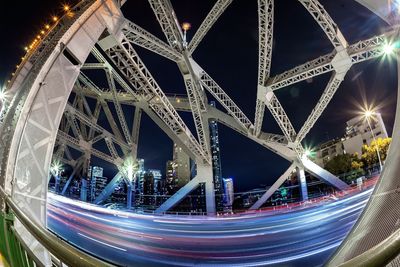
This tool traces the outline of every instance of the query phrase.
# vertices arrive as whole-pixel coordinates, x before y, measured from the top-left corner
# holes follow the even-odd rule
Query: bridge
[[[71,266],[79,265],[100,266],[106,264],[61,241],[47,230],[48,200],[47,195],[49,174],[57,175],[51,167],[55,159],[73,167],[74,171],[61,191],[65,193],[74,175],[85,177],[92,158],[97,158],[114,165],[118,172],[100,195],[94,201],[99,204],[108,197],[119,182],[125,181],[128,186],[128,199],[132,199],[135,165],[137,154],[141,116],[144,111],[195,163],[197,172],[194,178],[161,205],[155,212],[161,214],[171,209],[200,185],[204,185],[206,193],[206,209],[209,217],[216,216],[215,194],[210,143],[209,120],[215,120],[289,161],[291,165],[250,209],[258,210],[294,170],[300,181],[302,199],[307,200],[306,171],[339,190],[350,189],[346,183],[308,159],[302,142],[324,111],[352,66],[365,61],[386,56],[387,49],[398,37],[398,9],[396,2],[357,0],[384,19],[390,26],[386,32],[352,44],[348,43],[335,22],[317,0],[298,0],[323,31],[333,47],[332,52],[295,67],[275,76],[270,76],[274,19],[274,0],[258,0],[259,38],[259,60],[257,90],[254,119],[250,120],[218,83],[217,77],[212,77],[197,63],[192,55],[217,20],[230,5],[233,0],[218,0],[212,8],[190,41],[187,40],[169,0],[148,0],[166,38],[165,42],[123,16],[121,9],[125,1],[103,0],[82,0],[48,29],[44,36],[27,47],[25,55],[2,92],[0,122],[0,179],[1,203],[4,214],[12,210],[16,217],[10,229],[25,256],[38,264],[46,264],[57,259]],[[354,266],[377,261],[387,263],[394,259],[399,250],[398,209],[398,168],[397,135],[399,126],[396,120],[393,141],[384,171],[361,218],[329,263],[333,266],[350,264]],[[315,107],[300,129],[296,131],[276,95],[277,90],[329,72],[331,77]],[[135,48],[137,45],[177,64],[186,88],[186,95],[177,97],[165,93],[141,59]],[[262,132],[264,113],[269,111],[281,130],[281,134]],[[192,133],[178,112],[191,112],[196,132]],[[96,84],[88,72],[95,72],[107,81],[107,86]],[[133,123],[128,123],[123,106],[134,107]],[[97,122],[101,113],[105,115],[111,130],[106,129]],[[206,94],[212,96],[223,109],[210,105]],[[98,143],[105,143],[107,150],[96,149]],[[79,157],[72,155],[71,149],[81,152]],[[383,243],[385,249],[375,247]],[[94,103],[94,111],[89,102]],[[110,111],[111,104],[115,112]]]

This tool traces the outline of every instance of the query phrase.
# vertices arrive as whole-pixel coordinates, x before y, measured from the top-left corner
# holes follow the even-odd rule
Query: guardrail
[[[367,267],[386,266],[397,257],[400,253],[400,228],[392,234],[386,239],[374,247],[354,258],[338,266],[339,267]],[[328,263],[326,267],[335,267]]]
[[[18,234],[13,227],[14,215],[36,240],[46,248],[53,256],[53,260],[55,266],[63,266],[63,264],[73,267],[75,266],[86,267],[94,267],[111,266],[111,265],[87,254],[79,250],[56,236],[42,226],[32,220],[26,215],[20,209],[9,196],[5,193],[4,189],[0,185],[0,196],[6,205],[5,211],[1,212],[2,222],[0,232],[0,237],[7,242],[1,242],[0,248],[11,265],[11,267],[17,267],[44,266],[43,264],[25,244],[22,238]]]

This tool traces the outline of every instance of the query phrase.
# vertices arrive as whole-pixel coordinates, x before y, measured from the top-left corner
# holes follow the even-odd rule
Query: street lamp
[[[54,176],[55,180],[55,193],[58,193],[59,189],[60,182],[60,178],[59,176],[62,169],[62,165],[58,162],[57,161],[53,163],[50,169],[51,174]]]
[[[373,131],[370,122],[370,118],[376,113],[370,110],[366,110],[364,114],[364,116],[366,119],[371,132],[372,137],[376,144],[376,150],[379,162],[380,167],[380,171],[382,171],[382,164],[379,149],[375,136],[374,132]]]
[[[385,44],[384,44],[383,48],[383,52],[387,55],[389,55],[393,53],[395,48],[395,46],[393,44],[387,43]]]

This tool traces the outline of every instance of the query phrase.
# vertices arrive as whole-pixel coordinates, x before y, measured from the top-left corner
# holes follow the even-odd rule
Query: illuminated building
[[[166,175],[165,186],[164,190],[166,195],[173,195],[175,192],[175,185],[174,185],[176,174],[175,169],[176,171],[176,163],[173,161],[167,161],[166,166]]]
[[[174,183],[177,188],[180,188],[187,184],[190,180],[190,159],[188,155],[184,152],[182,148],[174,144],[173,155],[173,160],[175,163],[175,179]]]
[[[103,168],[98,166],[90,166],[88,172],[88,177],[90,177],[90,192],[89,196],[90,202],[93,202],[96,196],[97,186],[97,180],[102,177],[103,177]],[[103,179],[99,179],[101,180],[99,184],[100,185],[104,188],[103,183],[104,183]]]
[[[219,143],[218,126],[216,120],[211,120],[209,124],[210,130],[210,135],[211,151],[213,171],[215,198],[217,211],[222,211],[224,207],[223,201],[224,197],[223,195],[224,191],[222,187],[222,179],[221,160]],[[210,105],[215,107],[215,102],[211,100]]]
[[[353,154],[357,152],[360,157],[362,151],[361,150],[363,144],[367,144],[369,145],[374,138],[387,138],[388,136],[382,117],[380,113],[373,113],[371,120],[370,118],[371,130],[368,124],[367,120],[363,117],[357,117],[350,120],[345,123],[347,124],[345,137],[343,141],[344,150],[349,154]],[[371,129],[373,134],[372,136]]]
[[[155,178],[153,172],[149,171],[144,173],[143,177],[142,190],[140,197],[141,206],[146,210],[154,209],[155,207],[155,193],[154,189],[155,185]]]

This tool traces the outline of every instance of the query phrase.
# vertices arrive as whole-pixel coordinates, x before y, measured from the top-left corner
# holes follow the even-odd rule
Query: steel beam
[[[319,2],[318,0],[298,0],[307,10],[317,22],[325,33],[337,51],[341,51],[347,47],[347,43],[335,22],[332,19],[324,8]]]
[[[204,183],[206,188],[206,207],[208,215],[215,215],[216,211],[215,200],[215,194],[213,182],[212,170],[212,166],[206,166],[198,164],[197,167],[197,175],[184,186],[177,191],[179,192],[176,193],[163,203],[155,212],[158,213],[164,213],[166,212],[175,206],[187,196],[191,192],[195,189],[201,184]]]
[[[259,199],[250,207],[250,210],[255,210],[260,208],[274,193],[287,179],[296,167],[296,163],[292,163],[289,167],[278,179]]]
[[[259,25],[258,29],[259,33],[259,52],[258,75],[258,80],[257,95],[255,115],[254,124],[254,133],[256,136],[260,133],[262,126],[265,109],[265,98],[266,90],[265,86],[270,74],[271,63],[273,43],[273,33],[274,11],[274,0],[258,0],[258,15]]]
[[[182,45],[183,38],[183,34],[179,25],[179,23],[175,13],[169,0],[149,0],[152,9],[165,35],[170,46],[174,48],[179,51],[183,51],[183,43]]]
[[[151,51],[171,60],[177,62],[181,60],[182,56],[181,54],[150,33],[145,30],[134,23],[126,19],[125,24],[123,30],[122,30],[128,40],[133,43]]]
[[[247,117],[229,96],[225,92],[203,69],[200,74],[200,81],[204,88],[211,93],[222,106],[227,110],[229,114],[237,120],[244,128],[249,129],[253,126],[251,122]]]
[[[120,39],[115,46],[106,51],[106,52],[115,65],[121,69],[126,77],[130,81],[135,81],[140,84],[144,85],[143,90],[147,95],[152,96],[152,98],[149,103],[151,108],[157,113],[176,134],[183,134],[187,136],[189,146],[196,156],[196,158],[208,163],[210,163],[210,159],[190,131],[170,102],[143,63],[127,39],[121,33]]]
[[[231,4],[232,0],[218,0],[213,7],[201,24],[199,28],[194,35],[188,46],[189,55],[190,54],[192,54],[203,39],[207,33],[230,4]]]
[[[114,191],[116,187],[121,181],[123,178],[121,172],[118,172],[113,178],[107,185],[102,192],[98,195],[94,201],[94,204],[100,205],[101,204],[106,200],[109,198],[109,197]]]
[[[123,131],[124,137],[128,144],[131,144],[132,141],[126,121],[125,116],[120,103],[117,96],[117,91],[112,73],[110,69],[109,69],[107,70],[106,71],[106,75],[108,83],[109,86],[112,91],[114,107],[115,107],[118,119],[119,119],[120,125]]]
[[[266,105],[271,113],[278,124],[280,128],[289,142],[293,142],[296,136],[297,135],[295,130],[282,106],[274,93],[275,92],[270,91],[268,92],[267,92],[265,97],[266,99]]]
[[[316,76],[333,71],[334,69],[332,62],[336,54],[336,50],[330,53],[313,60],[270,78],[267,83],[267,87],[274,91],[279,89]],[[384,45],[392,42],[395,35],[395,31],[389,31],[389,32],[355,43],[347,47],[348,54],[351,58],[353,64],[359,63],[367,60],[376,58],[384,55]]]
[[[349,186],[344,182],[337,177],[332,174],[310,160],[305,156],[303,156],[301,160],[301,162],[305,169],[316,177],[333,186],[339,189],[340,190],[345,190],[349,188]]]

